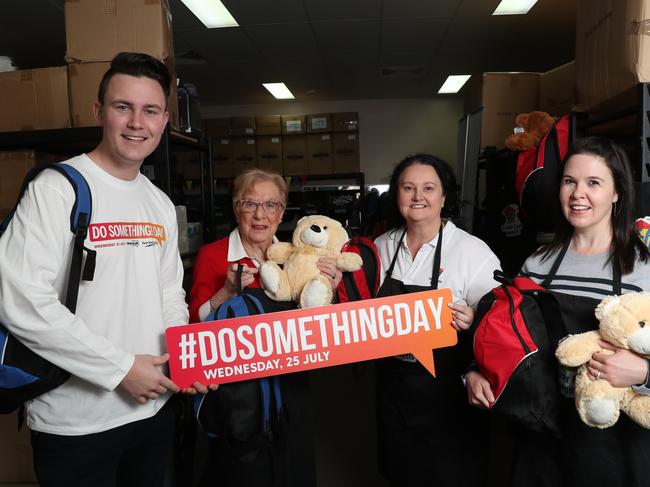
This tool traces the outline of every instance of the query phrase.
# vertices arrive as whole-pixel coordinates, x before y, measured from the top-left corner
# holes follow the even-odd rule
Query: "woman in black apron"
[[[499,261],[484,243],[459,229],[450,221],[442,220],[441,210],[451,217],[456,207],[456,182],[452,171],[446,163],[430,155],[417,155],[405,159],[394,170],[391,179],[389,193],[400,217],[392,226],[391,230],[376,240],[383,268],[387,268],[379,293],[380,297],[451,287],[455,302],[452,306],[453,326],[460,331],[458,346],[433,351],[437,377],[432,376],[410,354],[384,359],[377,363],[377,410],[380,470],[392,486],[401,487],[430,485],[441,486],[481,486],[486,480],[485,462],[487,446],[479,440],[486,437],[486,419],[482,412],[469,408],[461,377],[471,358],[470,335],[462,332],[472,324],[473,308],[481,296],[498,284],[492,278],[493,270],[499,267]]]
[[[623,151],[608,140],[596,138],[587,138],[575,141],[566,161],[560,186],[560,197],[564,218],[553,242],[542,248],[527,260],[521,271],[553,292],[558,301],[567,334],[581,333],[599,327],[593,310],[605,296],[650,289],[650,254],[635,233],[632,218],[634,195],[628,160]],[[561,439],[521,430],[517,431],[513,475],[513,486],[595,486],[600,485],[626,487],[650,486],[650,477],[646,471],[650,461],[650,431],[642,428],[623,415],[613,427],[602,429],[589,427],[579,419],[573,399],[569,397],[564,402],[562,415],[563,435]],[[646,383],[648,370],[646,361],[629,351],[618,351],[617,358],[596,353],[588,365],[590,377],[604,379],[619,387]],[[467,378],[471,399],[474,386],[485,379],[473,371]],[[559,368],[562,390],[568,397],[573,393],[571,387],[566,388],[568,371]]]

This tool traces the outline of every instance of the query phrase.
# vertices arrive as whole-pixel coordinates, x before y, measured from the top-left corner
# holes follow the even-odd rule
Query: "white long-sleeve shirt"
[[[81,281],[76,314],[71,314],[63,304],[73,240],[69,220],[74,197],[73,189],[63,176],[53,171],[46,171],[31,183],[6,233],[0,241],[0,319],[15,337],[43,357],[71,373],[72,377],[62,386],[26,403],[27,423],[32,430],[64,435],[79,435],[99,432],[152,416],[163,406],[169,396],[165,395],[142,406],[117,387],[131,367],[136,354],[161,355],[164,351],[164,331],[167,326],[187,323],[188,315],[182,285],[183,269],[177,246],[177,227],[174,207],[167,196],[142,175],[131,181],[120,180],[108,174],[84,154],[66,161],[80,171],[88,182],[92,196],[92,218],[85,246],[97,251],[94,281]]]

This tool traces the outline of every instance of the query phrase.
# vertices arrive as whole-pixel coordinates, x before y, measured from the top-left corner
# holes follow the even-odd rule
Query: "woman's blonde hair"
[[[270,182],[276,185],[280,193],[281,202],[286,208],[288,193],[288,187],[284,178],[277,173],[254,168],[246,170],[236,177],[234,181],[233,194],[233,209],[236,205],[236,202],[241,200],[242,196],[253,189],[256,184],[262,182]]]

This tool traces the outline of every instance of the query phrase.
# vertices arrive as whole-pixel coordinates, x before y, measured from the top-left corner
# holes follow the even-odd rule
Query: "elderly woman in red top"
[[[236,271],[238,262],[243,264],[241,287],[260,287],[258,269],[265,259],[268,247],[277,240],[275,234],[286,206],[288,189],[285,180],[278,174],[256,169],[252,169],[244,172],[235,179],[233,191],[233,207],[238,226],[229,236],[201,248],[196,260],[190,297],[190,318],[192,322],[203,321],[211,311],[237,293]],[[320,259],[318,266],[321,272],[332,284],[334,291],[343,277],[332,259]]]

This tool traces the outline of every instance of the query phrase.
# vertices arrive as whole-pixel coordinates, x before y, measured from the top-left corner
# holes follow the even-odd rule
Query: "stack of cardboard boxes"
[[[55,129],[96,126],[93,111],[99,82],[115,54],[122,51],[144,52],[159,58],[174,73],[171,18],[168,0],[65,0],[66,45],[66,66],[60,66],[0,73],[0,104],[3,112],[0,118],[0,132]],[[61,157],[45,155],[32,151],[13,151],[4,153],[0,157],[1,190],[0,216],[6,214],[15,202],[23,177],[29,168],[42,162],[53,162]],[[176,94],[176,79],[174,75],[168,104],[172,126],[178,124],[178,106]]]
[[[211,139],[213,166],[213,176],[217,178],[233,177],[248,168],[255,167],[274,171],[286,175],[312,175],[352,173],[359,172],[359,130],[358,114],[354,112],[330,114],[326,113],[307,115],[240,117],[209,119],[204,121],[204,131]]]
[[[505,147],[505,139],[515,129],[515,118],[517,114],[538,110],[545,111],[554,116],[560,116],[571,111],[574,105],[575,95],[575,63],[571,62],[544,73],[508,72],[489,72],[472,78],[464,90],[465,113],[471,113],[482,109],[481,122],[481,147],[493,146],[500,149]]]

